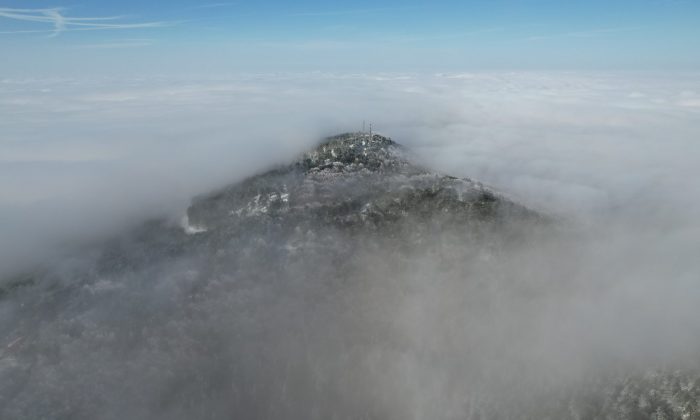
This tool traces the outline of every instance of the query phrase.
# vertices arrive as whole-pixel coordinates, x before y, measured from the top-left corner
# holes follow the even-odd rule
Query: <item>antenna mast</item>
[[[371,141],[373,139],[372,130],[372,123],[370,123],[369,126],[369,140]]]

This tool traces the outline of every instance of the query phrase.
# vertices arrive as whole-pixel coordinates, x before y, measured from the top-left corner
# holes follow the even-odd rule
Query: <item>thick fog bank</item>
[[[27,272],[24,267],[42,267],[2,291],[0,309],[0,417],[15,418],[318,418],[645,418],[646,412],[681,413],[683,401],[700,401],[697,377],[700,343],[699,187],[700,75],[491,73],[487,74],[250,76],[215,80],[133,80],[129,81],[3,80],[0,86],[0,272]],[[218,245],[201,244],[177,225],[192,197],[290,160],[325,134],[361,129],[363,119],[412,150],[422,163],[443,173],[477,179],[556,220],[553,225],[525,226],[515,235],[499,226],[444,225],[417,241],[408,240],[418,227],[408,220],[389,231],[348,231],[326,227],[284,233],[250,231]],[[141,225],[154,216],[164,216],[169,222]],[[85,251],[84,243],[100,244]]]

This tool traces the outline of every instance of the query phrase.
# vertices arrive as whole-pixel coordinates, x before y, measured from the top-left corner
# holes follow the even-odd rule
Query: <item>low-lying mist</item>
[[[699,183],[700,78],[693,75],[496,73],[424,75],[335,75],[318,73],[195,80],[3,80],[0,87],[0,271],[7,279],[39,272],[28,285],[2,289],[0,309],[0,418],[416,418],[634,418],[636,408],[623,405],[628,377],[647,378],[657,372],[679,372],[692,378],[679,386],[693,390],[700,353]],[[412,150],[421,163],[441,173],[476,179],[554,220],[552,224],[522,227],[515,236],[500,225],[482,227],[445,225],[414,243],[401,234],[418,229],[410,220],[391,231],[350,232],[329,228],[306,232],[239,235],[210,255],[208,247],[194,246],[171,256],[168,242],[184,234],[178,224],[192,197],[290,161],[325,135],[361,129],[363,120]],[[645,394],[646,407],[662,408],[661,397]],[[281,253],[274,241],[299,247]],[[149,256],[154,243],[164,255]],[[147,222],[160,216],[168,222]]]

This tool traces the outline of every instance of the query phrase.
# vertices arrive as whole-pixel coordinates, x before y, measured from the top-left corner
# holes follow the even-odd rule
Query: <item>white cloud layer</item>
[[[490,73],[423,75],[400,74],[346,75],[317,73],[296,75],[252,75],[217,79],[49,80],[0,80],[0,216],[0,262],[4,266],[61,240],[108,232],[159,213],[181,216],[191,196],[291,158],[325,134],[360,129],[363,119],[372,120],[380,131],[413,148],[429,164],[445,172],[479,179],[534,207],[582,222],[599,223],[601,216],[627,220],[656,217],[674,225],[692,220],[690,209],[697,205],[700,120],[698,76],[680,74],[672,77],[643,74]]]

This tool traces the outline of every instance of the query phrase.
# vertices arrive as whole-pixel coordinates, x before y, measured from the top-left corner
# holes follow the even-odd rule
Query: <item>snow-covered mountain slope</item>
[[[149,222],[73,259],[5,281],[0,298],[0,418],[105,419],[184,419],[197,418],[350,419],[655,418],[697,419],[700,384],[694,371],[622,366],[612,358],[590,356],[602,348],[571,334],[580,285],[568,279],[576,276],[570,262],[578,258],[574,244],[552,240],[556,222],[470,180],[439,174],[414,163],[409,151],[384,136],[353,133],[332,137],[291,163],[194,199],[181,225],[160,221]]]

